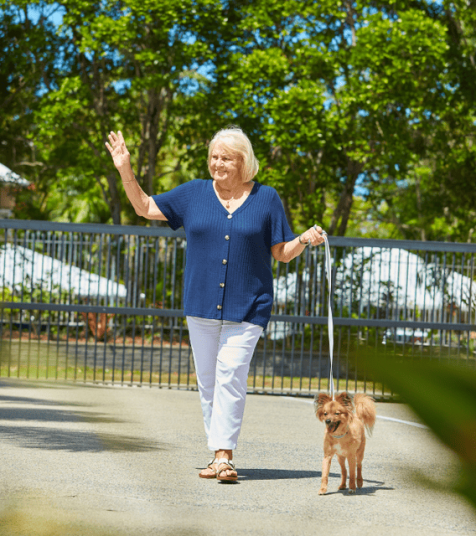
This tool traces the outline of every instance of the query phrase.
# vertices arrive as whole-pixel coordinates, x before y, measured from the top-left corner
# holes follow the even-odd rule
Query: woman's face
[[[214,180],[224,185],[239,182],[241,182],[241,159],[227,149],[219,142],[217,142],[214,147],[210,159],[209,166],[211,174]]]

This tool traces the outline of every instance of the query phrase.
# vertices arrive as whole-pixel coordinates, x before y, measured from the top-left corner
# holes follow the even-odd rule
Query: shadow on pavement
[[[90,407],[90,404],[78,403],[62,402],[49,400],[45,400],[37,398],[25,397],[8,396],[0,395],[0,402],[4,402],[21,403],[35,405],[61,406],[78,407]]]
[[[144,452],[168,449],[168,444],[148,441],[141,438],[102,433],[94,434],[88,432],[68,430],[48,429],[38,427],[20,426],[1,426],[0,435],[3,441],[9,441],[15,443],[18,447],[35,449],[56,450],[65,450],[73,452],[98,452],[111,451]]]
[[[321,476],[321,471],[299,470],[290,470],[268,469],[238,469],[239,480],[276,480],[299,479],[303,479],[316,478]],[[336,474],[332,474],[329,476],[340,476]]]
[[[373,495],[378,491],[392,491],[396,488],[390,487],[383,487],[384,482],[372,481],[365,481],[365,478],[363,483],[368,482],[378,484],[373,486],[372,485],[368,486],[364,485],[361,489],[357,488],[356,494],[350,494],[348,489],[344,490],[340,490],[330,491],[328,490],[325,495],[336,495],[340,494],[352,496]]]
[[[125,422],[118,419],[97,414],[84,412],[79,412],[56,409],[41,409],[33,408],[29,409],[7,408],[3,408],[0,415],[1,420],[12,421],[27,421],[50,422],[77,422],[100,423],[114,423]]]

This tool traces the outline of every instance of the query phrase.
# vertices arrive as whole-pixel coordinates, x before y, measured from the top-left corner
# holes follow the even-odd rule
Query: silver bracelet
[[[311,244],[311,240],[309,239],[307,243],[306,242],[302,242],[301,239],[302,234],[300,235],[299,236],[299,240],[300,244],[305,246],[306,247]]]

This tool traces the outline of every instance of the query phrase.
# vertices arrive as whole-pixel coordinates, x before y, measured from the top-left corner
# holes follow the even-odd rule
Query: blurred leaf
[[[397,359],[380,355],[373,355],[366,358],[368,368],[381,378],[398,394],[447,446],[451,448],[459,457],[463,466],[464,478],[457,488],[476,508],[476,489],[474,485],[476,481],[476,371],[467,364],[457,364],[446,362],[421,360],[417,361]]]

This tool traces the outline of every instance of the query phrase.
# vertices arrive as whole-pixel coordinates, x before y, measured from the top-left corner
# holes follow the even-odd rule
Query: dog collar
[[[345,433],[341,435],[338,436],[334,435],[331,434],[331,438],[332,437],[335,439],[340,439],[346,436],[349,430],[349,427],[347,427],[347,429]]]

